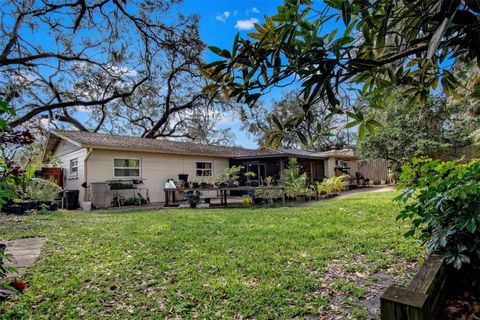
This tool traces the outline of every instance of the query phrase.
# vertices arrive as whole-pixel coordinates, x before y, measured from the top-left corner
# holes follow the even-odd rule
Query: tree
[[[304,102],[297,89],[283,93],[280,99],[272,101],[271,109],[258,105],[252,107],[250,116],[245,118],[244,128],[256,136],[258,145],[267,145],[271,144],[271,139],[275,139],[275,134],[279,133],[283,135],[281,141],[280,147],[290,149],[305,149],[317,151],[324,151],[332,149],[340,149],[350,146],[354,143],[354,134],[341,128],[342,124],[346,118],[339,115],[332,117],[327,117],[328,109],[326,105],[322,103],[318,103],[312,106],[311,111],[312,119],[307,119],[301,106]],[[296,122],[294,129],[289,127],[285,128],[281,119],[289,119]]]
[[[236,37],[231,51],[214,47],[210,49],[224,59],[205,65],[205,73],[217,83],[209,86],[205,90],[220,92],[228,97],[254,105],[263,93],[276,86],[284,86],[291,82],[301,85],[305,103],[302,107],[307,119],[312,105],[320,101],[329,105],[329,111],[333,114],[345,112],[352,120],[349,126],[358,126],[360,136],[373,131],[378,124],[371,113],[366,115],[362,110],[347,111],[338,96],[350,97],[352,91],[363,97],[369,96],[372,108],[382,105],[384,89],[402,86],[412,106],[426,103],[431,92],[441,86],[445,93],[450,94],[457,88],[457,80],[451,71],[461,61],[479,61],[480,51],[480,26],[478,1],[470,0],[376,0],[372,1],[350,0],[329,0],[320,8],[315,7],[312,0],[287,0],[284,5],[279,6],[276,14],[266,18],[264,23],[255,25],[257,31],[250,33],[248,39]],[[343,21],[344,26],[330,31],[328,21]],[[278,145],[283,137],[279,133],[273,143]],[[296,125],[287,119],[284,124]],[[478,83],[474,90],[480,90]]]
[[[424,107],[409,110],[408,98],[403,97],[401,89],[391,94],[385,103],[385,109],[377,111],[377,118],[382,124],[382,128],[374,135],[367,135],[359,144],[359,149],[363,158],[381,158],[389,160],[392,171],[397,175],[401,172],[401,167],[406,164],[414,157],[425,156],[435,158],[441,158],[445,160],[460,158],[464,155],[466,150],[472,143],[471,134],[478,126],[476,118],[465,112],[467,108],[463,106],[448,104],[445,97],[441,96],[431,97]]]
[[[168,0],[152,1],[97,0],[87,1],[9,0],[1,7],[2,21],[0,32],[0,78],[1,94],[16,111],[16,115],[8,118],[10,127],[29,126],[43,118],[48,118],[60,126],[67,124],[81,130],[95,131],[106,130],[122,122],[116,117],[125,115],[124,121],[143,128],[142,136],[150,138],[173,135],[178,126],[169,121],[171,116],[185,110],[208,104],[211,99],[207,94],[201,92],[202,85],[190,80],[199,78],[198,64],[204,46],[199,37],[197,16],[174,15],[171,8],[178,1]],[[91,118],[87,121],[77,115],[86,110]]]

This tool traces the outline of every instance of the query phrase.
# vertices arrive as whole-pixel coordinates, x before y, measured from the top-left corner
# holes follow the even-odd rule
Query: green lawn
[[[416,241],[403,239],[407,223],[394,221],[399,208],[392,203],[393,192],[358,194],[293,208],[166,210],[151,212],[106,213],[61,212],[42,216],[31,216],[20,222],[3,215],[0,225],[0,240],[34,236],[47,236],[48,240],[42,251],[42,256],[26,277],[29,286],[26,293],[0,305],[0,318],[36,318],[40,319],[109,318],[115,319],[166,318],[239,318],[275,319],[306,318],[335,315],[361,319],[368,319],[378,292],[391,282],[404,282],[410,275],[415,262],[422,256],[423,249]]]

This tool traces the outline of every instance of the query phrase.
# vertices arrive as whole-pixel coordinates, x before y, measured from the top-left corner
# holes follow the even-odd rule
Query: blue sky
[[[185,0],[180,6],[180,10],[185,14],[198,14],[200,17],[200,31],[202,39],[207,45],[223,48],[231,49],[234,37],[238,31],[241,36],[246,36],[248,32],[252,31],[254,22],[262,22],[264,15],[270,16],[276,12],[276,8],[283,3],[283,0],[263,0],[259,1],[249,0]],[[236,144],[245,147],[255,148],[257,146],[253,138],[246,132],[240,130],[241,122],[227,114],[224,121],[218,126],[224,128],[232,128],[236,136]],[[281,94],[281,90],[277,90],[264,97],[263,101],[267,103]],[[205,53],[205,60],[210,61],[217,60],[219,57],[207,50]]]

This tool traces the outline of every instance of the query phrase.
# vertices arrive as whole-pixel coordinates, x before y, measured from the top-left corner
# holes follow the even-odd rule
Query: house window
[[[74,177],[78,176],[78,158],[75,158],[70,160],[70,176]]]
[[[211,162],[197,162],[196,165],[196,176],[213,176],[213,167]]]
[[[139,178],[140,176],[140,159],[130,158],[115,158],[114,161],[114,178]]]

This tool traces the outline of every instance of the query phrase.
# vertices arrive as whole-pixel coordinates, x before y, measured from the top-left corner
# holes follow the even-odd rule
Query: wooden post
[[[446,282],[446,274],[442,256],[432,255],[417,273],[414,278],[406,288],[391,286],[384,293],[381,298],[381,320],[412,320],[431,319],[438,309],[442,301]]]

